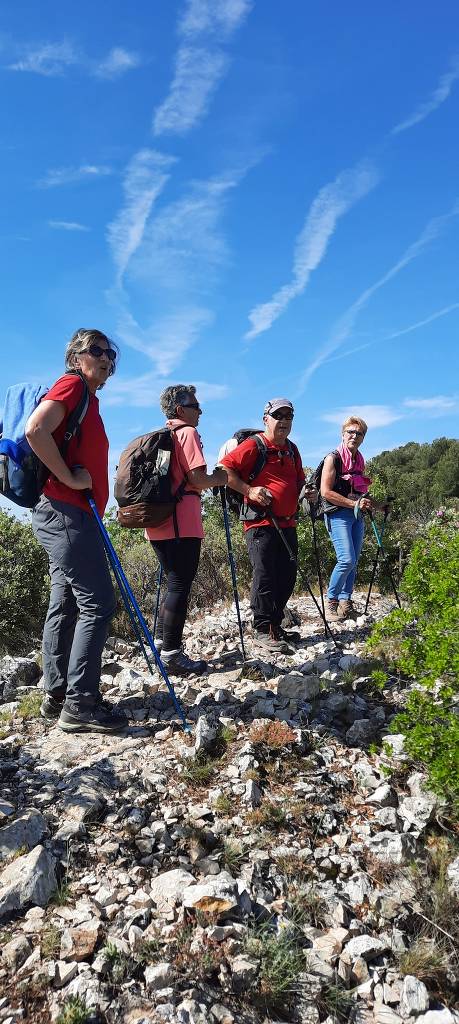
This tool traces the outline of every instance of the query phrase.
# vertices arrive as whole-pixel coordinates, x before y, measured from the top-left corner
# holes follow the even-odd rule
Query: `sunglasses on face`
[[[294,413],[290,410],[282,411],[284,410],[278,410],[274,412],[268,414],[277,421],[284,419],[289,420],[293,420]]]
[[[362,437],[364,436],[364,432],[363,431],[355,430],[347,430],[344,432],[350,436]]]
[[[88,353],[97,358],[99,358],[103,355],[106,355],[109,359],[112,362],[116,361],[117,356],[117,352],[113,349],[109,347],[107,348],[103,348],[96,344],[92,344],[85,349],[80,351],[78,354],[83,354]]]
[[[197,410],[201,411],[199,403],[194,402],[196,403],[181,403],[181,407],[184,408],[188,408]]]

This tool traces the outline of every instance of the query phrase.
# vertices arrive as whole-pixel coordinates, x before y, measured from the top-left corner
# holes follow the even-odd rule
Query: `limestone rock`
[[[410,975],[404,977],[399,1007],[401,1016],[405,1018],[412,1016],[417,1016],[428,1010],[429,1006],[429,998],[428,991],[424,983],[415,977]]]
[[[148,988],[155,991],[168,987],[172,983],[174,976],[173,968],[170,962],[164,961],[145,968],[145,983]]]
[[[47,821],[40,812],[32,808],[19,815],[15,820],[0,828],[0,860],[8,858],[13,853],[22,848],[29,850],[39,844],[48,833]]]
[[[178,868],[159,874],[156,878],[152,879],[150,887],[151,897],[159,910],[167,909],[179,902],[187,887],[194,885],[195,881],[193,875],[184,869]]]
[[[389,831],[383,831],[374,836],[369,838],[366,844],[368,848],[373,854],[381,859],[391,861],[396,864],[402,864],[414,856],[416,848],[414,837],[407,834],[400,834]]]
[[[238,905],[238,897],[236,881],[227,872],[222,871],[218,876],[210,877],[202,884],[189,885],[184,891],[182,899],[183,906],[189,908],[217,914],[231,910]]]
[[[313,699],[319,694],[321,686],[319,678],[313,675],[305,677],[304,675],[298,672],[292,672],[284,675],[279,678],[277,686],[277,693],[279,697],[286,697],[303,701],[308,701]]]
[[[366,961],[370,961],[384,952],[387,948],[387,944],[379,938],[368,935],[361,935],[351,939],[345,946],[346,953],[353,959],[361,956]]]
[[[43,846],[38,846],[28,854],[21,856],[9,864],[0,874],[0,921],[16,911],[25,909],[28,904],[34,904],[42,907],[46,906],[57,885],[55,870],[55,860]]]

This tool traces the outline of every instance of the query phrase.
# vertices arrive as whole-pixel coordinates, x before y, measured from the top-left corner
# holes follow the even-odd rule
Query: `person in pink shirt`
[[[159,526],[146,529],[146,534],[155,551],[167,582],[166,594],[160,608],[158,623],[157,644],[160,648],[162,660],[168,672],[176,675],[203,674],[208,666],[204,660],[193,660],[184,652],[182,638],[191,587],[198,568],[203,534],[201,507],[201,492],[209,488],[223,486],[227,483],[227,473],[221,467],[208,474],[200,436],[196,429],[202,411],[196,396],[196,387],[179,384],[165,388],[160,397],[161,408],[166,417],[166,423],[174,432],[174,448],[172,456],[171,471],[174,494],[181,489],[183,494],[176,506],[176,512]]]

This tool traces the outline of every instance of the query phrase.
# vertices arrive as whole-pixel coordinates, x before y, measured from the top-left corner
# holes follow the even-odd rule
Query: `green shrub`
[[[18,520],[8,513],[0,510],[0,655],[24,653],[41,634],[49,597],[48,559],[44,551],[35,539],[30,524]]]
[[[406,751],[426,766],[431,786],[454,801],[459,800],[459,720],[457,703],[459,695],[459,608],[458,604],[459,582],[459,517],[454,507],[439,510],[421,538],[414,545],[403,579],[403,587],[409,603],[407,608],[395,611],[374,627],[368,646],[380,653],[392,668],[419,684],[408,695],[405,708],[394,720],[393,729],[406,733]]]

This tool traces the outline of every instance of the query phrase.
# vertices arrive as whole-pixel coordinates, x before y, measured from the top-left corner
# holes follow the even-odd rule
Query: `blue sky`
[[[337,442],[342,416],[352,409],[369,421],[366,456],[404,443],[456,435],[458,406],[459,248],[458,118],[459,108],[459,14],[455,2],[374,5],[366,2],[315,4],[297,0],[139,0],[132,6],[113,0],[109,5],[17,2],[3,7],[0,47],[3,102],[0,133],[3,206],[1,215],[2,359],[0,402],[7,385],[24,379],[51,382],[61,373],[64,345],[77,326],[99,327],[122,347],[119,369],[100,397],[114,462],[129,439],[161,423],[157,396],[168,383],[194,382],[204,408],[200,428],[210,466],[222,442],[240,426],[259,425],[265,399],[281,394],[293,398],[296,411],[294,433],[306,464],[313,465]]]

